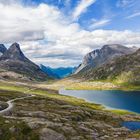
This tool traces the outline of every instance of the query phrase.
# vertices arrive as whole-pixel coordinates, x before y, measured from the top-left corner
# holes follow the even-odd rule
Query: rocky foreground
[[[29,89],[29,87],[18,87],[14,86],[14,89],[12,86],[5,90],[0,90],[0,100],[4,102],[14,98],[27,96],[27,94],[35,94],[36,96],[22,100],[15,101],[13,109],[9,111],[4,114],[1,114],[0,121],[0,138],[3,140],[63,140],[117,140],[132,139],[130,138],[139,139],[140,137],[140,131],[133,132],[121,126],[121,122],[125,120],[140,120],[140,116],[135,114],[125,114],[121,115],[112,113],[109,111],[104,111],[102,107],[99,105],[88,103],[83,100],[80,100],[75,98],[58,95],[57,91],[42,89]]]

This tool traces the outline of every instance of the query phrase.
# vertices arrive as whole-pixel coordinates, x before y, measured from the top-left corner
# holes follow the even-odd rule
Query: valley
[[[0,140],[140,140],[140,0],[0,0]]]
[[[8,49],[4,49],[4,45],[1,45],[0,68],[0,136],[2,140],[107,140],[112,140],[139,139],[140,137],[140,132],[139,128],[134,131],[123,126],[123,123],[135,122],[139,125],[140,116],[137,111],[129,112],[134,110],[122,110],[127,108],[114,109],[106,108],[103,102],[96,102],[96,100],[92,100],[92,102],[88,102],[85,98],[81,99],[83,95],[77,96],[81,91],[79,90],[90,90],[98,92],[94,90],[105,91],[110,90],[115,92],[117,90],[138,91],[140,90],[139,79],[139,50],[133,53],[131,49],[126,54],[122,54],[123,49],[127,50],[127,48],[119,45],[115,45],[115,49],[110,46],[103,46],[102,50],[98,52],[97,58],[90,53],[90,59],[88,59],[88,64],[78,72],[76,71],[72,73],[74,68],[67,68],[53,69],[43,66],[40,67],[26,57],[21,50],[19,44],[14,43]],[[70,73],[68,77],[62,79],[52,70],[55,70],[59,73],[65,74]],[[103,60],[100,55],[107,56],[110,51],[112,52],[111,58],[107,58],[112,61]],[[60,94],[62,89],[71,90],[72,93],[64,95]],[[103,61],[103,64],[96,66],[89,62],[96,60],[98,62]],[[114,71],[106,73],[109,70],[113,70],[109,67],[115,67],[117,77],[113,78]],[[113,98],[111,103],[110,101],[110,107],[117,107],[112,105],[116,102]],[[124,70],[128,73],[127,77],[123,74]],[[125,97],[120,97],[120,100],[124,100]],[[128,66],[129,65],[133,66],[130,70]],[[129,75],[129,70],[133,73]],[[117,68],[116,63],[120,65]],[[104,93],[108,96],[110,93]],[[77,89],[77,93],[73,92]],[[118,96],[118,93],[113,93]],[[126,94],[123,91],[122,94]],[[86,92],[85,95],[89,95]],[[111,97],[107,98],[111,100]],[[94,99],[93,95],[91,98]],[[125,62],[124,64],[123,58]]]

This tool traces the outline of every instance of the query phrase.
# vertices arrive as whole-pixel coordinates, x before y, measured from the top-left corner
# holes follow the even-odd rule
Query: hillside
[[[85,71],[81,72],[74,76],[74,77],[81,78],[88,80],[112,80],[117,82],[118,83],[128,83],[134,85],[140,85],[140,49],[134,53],[122,56],[112,60],[105,64],[96,68],[91,68]]]

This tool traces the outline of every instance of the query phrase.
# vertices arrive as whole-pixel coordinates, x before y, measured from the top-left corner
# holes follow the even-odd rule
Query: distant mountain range
[[[77,70],[73,77],[78,78],[82,78],[86,80],[116,80],[117,82],[124,83],[136,84],[140,84],[140,49],[136,48],[137,47],[130,48],[124,47],[126,46],[119,45],[115,44],[117,45],[106,45],[101,48],[101,49],[93,51],[85,56],[83,62]]]
[[[15,43],[14,44],[13,43],[7,51],[6,47],[2,44],[0,46],[0,54],[1,52],[0,61],[0,78],[14,78],[26,80],[45,80],[49,78],[49,76],[40,69],[40,67],[31,61],[26,57],[25,56],[21,50],[19,44]]]
[[[74,67],[63,67],[55,68],[47,67],[43,65],[40,65],[41,70],[46,73],[48,74],[53,78],[57,79],[61,79],[66,77],[70,75],[75,72],[76,68]]]
[[[74,78],[89,80],[116,80],[121,83],[123,83],[140,84],[140,48],[138,51],[138,48],[134,47],[130,48],[117,44],[108,45],[104,45],[101,49],[97,49],[87,54],[84,58],[82,64],[80,64],[78,68],[73,67],[69,67],[63,68],[65,67],[55,68],[47,67],[43,65],[40,65],[40,67],[28,59],[23,53],[20,48],[19,44],[15,43],[14,43],[8,49],[2,44],[0,44],[0,79],[10,79],[33,80],[44,81],[48,79],[61,79],[71,75]]]

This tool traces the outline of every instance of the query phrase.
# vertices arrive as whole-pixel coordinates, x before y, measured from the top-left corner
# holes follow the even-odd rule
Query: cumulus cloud
[[[4,34],[3,35],[0,39],[1,42],[12,41],[18,41],[23,40],[21,41],[42,39],[45,37],[44,36],[49,39],[51,38],[52,39],[56,40],[57,38],[57,36],[68,36],[75,32],[75,30],[78,30],[78,25],[76,24],[70,24],[65,18],[61,12],[56,8],[52,6],[48,6],[47,4],[42,4],[36,7],[24,7],[21,5],[8,5],[0,4],[0,16],[1,20],[0,25],[1,31],[0,29],[0,34]],[[63,33],[62,35],[62,31],[63,29]]]
[[[96,0],[81,0],[75,9],[72,15],[73,15],[73,18],[74,20],[78,18],[81,14],[85,12],[89,6],[96,2]]]
[[[52,44],[52,41],[48,44],[41,44],[37,42],[36,43],[32,42],[27,42],[23,44],[22,43],[22,47],[28,57],[32,59],[35,63],[41,64],[41,63],[55,67],[62,66],[71,66],[80,64],[84,55],[94,49],[101,48],[103,45],[108,44],[122,44],[130,47],[131,46],[135,46],[139,47],[140,45],[140,33],[138,33],[126,30],[126,31],[103,30],[88,31],[83,30],[76,34],[66,39],[67,38],[62,38],[58,41]]]
[[[35,7],[31,6],[25,7],[23,5],[15,3],[9,4],[0,3],[0,20],[1,18],[0,27],[0,35],[1,33],[0,42],[2,43],[6,42],[7,43],[11,43],[17,41],[21,44],[21,47],[27,57],[38,64],[43,64],[55,67],[62,66],[75,66],[82,62],[82,57],[87,53],[92,50],[100,47],[105,44],[111,44],[118,43],[129,46],[133,45],[140,44],[140,33],[129,31],[100,30],[95,30],[89,31],[82,29],[79,24],[75,22],[71,22],[71,20],[67,17],[56,7],[45,4],[41,4]],[[104,21],[98,25],[102,25],[108,23]],[[83,11],[78,13],[78,17],[82,13]],[[95,27],[95,23],[93,24]],[[86,8],[82,9],[85,10]],[[96,23],[97,28],[97,22]]]

